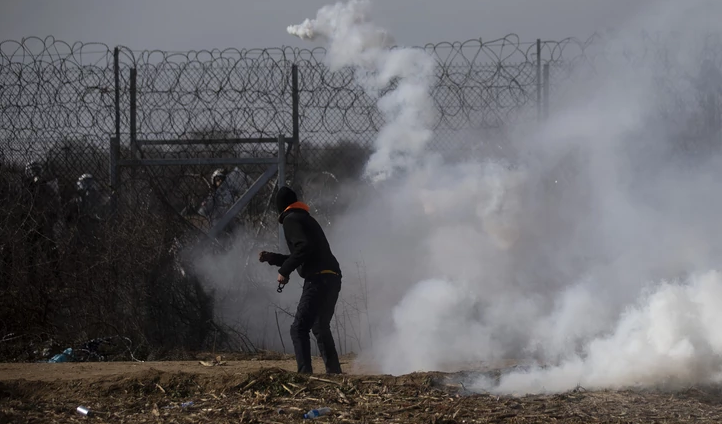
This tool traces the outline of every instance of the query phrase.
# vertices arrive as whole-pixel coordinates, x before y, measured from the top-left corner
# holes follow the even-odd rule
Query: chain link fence
[[[101,44],[66,43],[52,38],[31,38],[0,43],[0,142],[4,164],[19,167],[36,160],[57,179],[62,191],[68,196],[79,176],[90,172],[107,193],[112,190],[135,211],[152,209],[153,197],[177,211],[197,211],[208,192],[213,166],[207,164],[147,169],[122,169],[119,187],[109,187],[110,139],[120,138],[120,159],[155,158],[161,159],[254,157],[273,156],[275,145],[267,143],[238,143],[237,139],[274,138],[280,134],[300,141],[290,155],[295,170],[357,175],[371,149],[374,137],[384,122],[374,102],[354,80],[352,69],[331,73],[324,64],[325,49],[232,49],[186,52],[134,51],[121,47],[114,49]],[[502,132],[517,120],[531,118],[541,106],[541,63],[567,64],[584,54],[584,44],[572,39],[557,42],[523,43],[513,35],[498,40],[435,44],[422,47],[439,62],[432,94],[438,114],[433,126],[436,136],[431,149],[469,149],[468,137],[459,136],[469,130]],[[262,167],[246,165],[241,170],[248,183],[264,171]],[[297,82],[292,81],[295,67]]]
[[[212,300],[178,256],[179,246],[203,240],[213,220],[210,209],[219,202],[212,175],[219,170],[233,178],[235,199],[269,169],[267,164],[244,163],[238,159],[269,159],[277,156],[277,136],[292,141],[286,154],[286,182],[302,192],[316,215],[330,214],[339,197],[334,185],[359,177],[383,121],[374,99],[368,96],[348,68],[332,73],[324,64],[326,51],[321,48],[229,49],[185,52],[139,51],[93,43],[68,43],[49,37],[0,42],[0,289],[17,308],[25,306],[32,316],[14,318],[14,308],[0,310],[0,320],[8,329],[20,327],[81,329],[96,337],[109,328],[147,346],[200,347],[209,331],[220,331],[212,321]],[[595,39],[523,42],[512,34],[501,39],[438,43],[421,47],[438,62],[431,94],[437,111],[430,149],[464,156],[483,147],[486,140],[503,140],[510,128],[541,121],[564,95],[570,80],[589,74],[574,72],[583,67],[594,73],[598,56],[589,53]],[[670,101],[659,102],[673,109],[660,112],[678,120],[683,109],[703,112],[686,113],[701,123],[692,127],[719,128],[719,87],[707,87],[691,94],[687,86],[659,81]],[[276,184],[265,183],[234,223],[256,234],[274,235],[277,227],[272,199]],[[103,212],[116,212],[110,221],[88,208],[88,174],[92,175]],[[721,46],[708,39],[707,58],[710,75],[722,66]],[[129,166],[133,161],[150,161],[165,165]],[[180,329],[169,340],[167,328]],[[82,311],[84,320],[67,311]],[[237,342],[248,349],[248,340]]]
[[[332,73],[324,64],[324,49],[232,49],[185,52],[139,51],[93,43],[68,43],[49,37],[0,42],[0,293],[5,301],[0,306],[0,332],[15,342],[0,344],[0,357],[38,360],[38,352],[55,343],[82,343],[93,338],[112,336],[128,341],[121,354],[125,359],[167,357],[172,351],[208,349],[209,339],[226,349],[252,350],[256,347],[241,333],[216,320],[213,295],[196,276],[193,262],[184,255],[187,246],[226,250],[223,241],[206,236],[217,214],[212,210],[230,198],[232,202],[269,170],[270,160],[278,154],[277,136],[291,141],[286,152],[286,183],[293,185],[322,221],[332,213],[339,197],[334,184],[359,176],[377,131],[384,123],[375,103],[354,80],[351,69]],[[434,149],[469,149],[460,134],[471,129],[503,132],[505,127],[528,117],[539,107],[539,52],[544,51],[548,61],[562,63],[567,47],[582,45],[571,41],[526,44],[512,36],[489,42],[479,40],[423,46],[439,63],[432,95],[438,111]],[[264,183],[233,224],[253,240],[241,255],[275,244],[277,225],[272,198],[276,186],[270,181]],[[220,188],[213,186],[219,171],[227,176]]]

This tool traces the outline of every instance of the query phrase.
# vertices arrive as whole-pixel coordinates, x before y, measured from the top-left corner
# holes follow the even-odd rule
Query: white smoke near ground
[[[387,33],[371,24],[364,14],[369,3],[353,1],[321,9],[316,19],[288,29],[303,38],[319,38],[329,46],[328,61],[333,67],[355,66],[360,83],[369,84],[369,74],[406,77],[410,84],[379,99],[379,106],[396,117],[394,129],[381,132],[369,169],[381,182],[334,225],[331,242],[345,269],[360,256],[367,267],[370,313],[378,330],[371,346],[359,358],[371,370],[394,374],[475,366],[492,367],[512,361],[532,368],[503,374],[499,383],[480,378],[474,388],[502,393],[558,392],[581,385],[588,389],[671,385],[718,382],[722,371],[722,337],[714,328],[722,313],[722,276],[716,271],[722,258],[722,201],[718,194],[722,173],[720,154],[708,145],[703,154],[678,149],[680,136],[695,126],[696,111],[673,109],[697,98],[689,77],[699,74],[704,46],[698,33],[715,28],[708,17],[720,13],[720,2],[660,2],[629,26],[676,35],[656,43],[666,50],[647,51],[651,39],[621,32],[606,41],[606,60],[594,63],[596,73],[582,75],[552,107],[552,119],[537,128],[521,128],[506,140],[478,140],[507,146],[505,156],[470,157],[450,163],[424,150],[432,137],[424,120],[432,114],[422,91],[429,89],[427,78],[413,79],[419,69],[433,73],[425,57],[402,49],[410,58],[389,51]],[[374,89],[391,79],[371,79]],[[399,166],[407,172],[400,175],[391,173]]]
[[[388,179],[396,172],[408,170],[414,166],[433,135],[429,127],[434,115],[433,101],[429,93],[433,79],[435,63],[432,57],[421,49],[403,48],[391,49],[393,38],[384,30],[371,23],[368,18],[370,4],[369,0],[352,0],[347,3],[338,3],[320,8],[315,19],[287,27],[287,32],[303,39],[324,41],[327,45],[327,64],[332,72],[347,67],[354,68],[356,82],[363,87],[367,95],[377,100],[377,106],[385,122],[375,142],[375,151],[366,166],[365,175],[376,183]],[[383,93],[393,84],[393,90]]]
[[[497,387],[487,386],[489,390],[505,393],[530,393],[563,391],[571,389],[579,385],[588,389],[660,386],[681,388],[693,384],[717,383],[722,382],[722,337],[714,324],[722,317],[720,306],[722,295],[722,276],[717,270],[704,273],[691,275],[684,281],[664,282],[652,288],[621,314],[611,331],[594,338],[585,345],[583,355],[576,355],[564,360],[560,365],[544,369],[538,368],[531,371],[510,373],[503,376]]]

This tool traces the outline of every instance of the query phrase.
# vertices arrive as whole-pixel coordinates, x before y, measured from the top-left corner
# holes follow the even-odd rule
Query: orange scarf
[[[311,211],[310,210],[309,206],[302,202],[298,201],[297,201],[288,206],[284,211],[285,212],[291,209],[301,209],[306,211],[307,212]]]

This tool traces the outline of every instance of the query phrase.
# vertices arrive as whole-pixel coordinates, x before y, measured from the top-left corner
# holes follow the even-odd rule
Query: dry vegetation
[[[396,377],[348,374],[340,376],[304,376],[291,372],[293,361],[211,361],[202,364],[198,361],[155,367],[151,364],[142,371],[133,372],[132,364],[117,364],[115,373],[94,376],[82,375],[48,381],[50,376],[0,381],[0,422],[76,422],[151,423],[161,422],[190,423],[273,423],[302,421],[302,413],[325,405],[332,409],[331,415],[317,419],[322,422],[349,423],[475,423],[508,422],[524,423],[547,422],[585,423],[592,422],[720,422],[722,418],[722,393],[719,388],[692,388],[679,392],[650,391],[588,392],[580,388],[572,392],[557,395],[513,397],[471,393],[456,382],[458,375],[437,373],[419,373]],[[81,404],[91,410],[91,417],[83,417],[74,410]],[[45,364],[45,370],[54,365]]]
[[[214,294],[189,272],[179,272],[178,264],[188,266],[177,254],[176,242],[202,239],[202,231],[193,230],[177,211],[183,203],[171,206],[158,185],[155,197],[127,185],[126,211],[132,211],[102,225],[94,244],[78,243],[69,232],[51,253],[29,249],[33,227],[27,225],[32,211],[18,182],[22,168],[7,166],[0,170],[3,201],[0,205],[0,296],[0,358],[20,364],[0,364],[0,423],[18,422],[207,423],[239,422],[244,423],[298,422],[309,409],[325,406],[332,408],[332,415],[318,419],[322,422],[373,423],[571,422],[722,422],[722,389],[714,387],[691,387],[681,391],[617,391],[589,392],[581,388],[566,394],[516,397],[473,393],[464,386],[468,374],[421,373],[398,377],[355,374],[347,363],[345,376],[301,376],[290,371],[296,366],[291,357],[257,356],[256,346],[243,334],[214,320]],[[194,357],[192,353],[213,347],[226,352],[253,352],[254,357],[234,355],[233,361],[187,362],[85,362],[61,364],[33,364],[28,362],[45,359],[70,345],[76,348],[92,338],[112,337],[95,352],[103,357],[84,357],[80,360],[152,360]],[[327,212],[343,208],[347,200],[328,190],[329,183],[342,184],[350,177],[337,168],[322,175],[313,170],[299,174],[299,183],[314,206]],[[63,192],[72,192],[73,174],[60,175]],[[93,415],[87,418],[75,412],[78,405],[89,407]],[[254,212],[262,215],[269,202],[262,198]],[[43,259],[29,268],[30,253]],[[174,179],[166,176],[155,184]]]
[[[195,274],[195,258],[210,252],[220,253],[229,248],[223,241],[210,240],[204,233],[209,224],[205,218],[193,213],[210,192],[206,180],[216,166],[197,166],[132,169],[123,169],[116,215],[104,214],[101,222],[68,222],[67,217],[71,210],[78,175],[87,172],[94,174],[102,191],[107,197],[107,154],[91,144],[78,140],[68,140],[50,149],[42,160],[43,178],[57,183],[58,194],[50,206],[49,196],[33,192],[25,180],[24,164],[0,160],[0,334],[0,361],[29,361],[46,360],[71,345],[76,351],[90,340],[112,338],[116,346],[104,345],[103,360],[141,360],[183,359],[195,352],[213,348],[234,352],[256,352],[259,341],[250,339],[244,330],[218,318],[216,293]],[[348,142],[337,147],[307,152],[313,160],[299,159],[295,150],[289,154],[287,170],[288,182],[302,193],[320,217],[335,213],[344,202],[334,189],[360,171],[336,160],[338,155],[347,151]],[[276,244],[275,218],[270,211],[275,185],[270,182],[238,217],[236,224],[251,228],[262,244],[267,239]],[[274,146],[256,145],[231,146],[217,144],[200,150],[188,149],[177,152],[166,152],[164,157],[191,157],[270,156]],[[250,165],[242,170],[253,180],[266,168]],[[238,287],[251,284],[252,276],[237,281]],[[318,161],[322,168],[311,166]]]

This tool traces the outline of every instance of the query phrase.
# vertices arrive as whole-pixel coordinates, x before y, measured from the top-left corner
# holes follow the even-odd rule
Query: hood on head
[[[276,199],[277,209],[279,214],[283,213],[290,205],[297,202],[298,200],[296,193],[291,189],[285,186],[280,188],[277,194]]]

